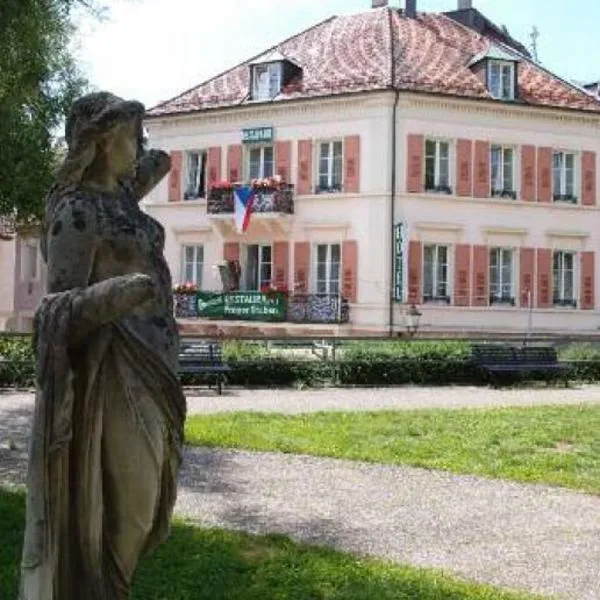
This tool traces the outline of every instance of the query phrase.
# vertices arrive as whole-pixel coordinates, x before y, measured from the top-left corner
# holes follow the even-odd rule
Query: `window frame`
[[[442,138],[426,137],[424,141],[423,156],[424,154],[424,166],[423,181],[425,193],[441,193],[452,194],[453,177],[452,176],[453,169],[452,167],[453,155],[452,151],[453,145],[450,140]],[[429,155],[427,151],[427,147],[428,143],[435,143],[434,166],[434,179],[433,186],[428,187],[427,182],[427,166]],[[443,185],[440,181],[441,171],[441,153],[440,149],[442,143],[447,146],[447,162],[448,166],[447,181],[447,185]]]
[[[424,304],[443,304],[450,305],[452,301],[452,268],[451,245],[443,243],[437,243],[423,243],[422,270],[422,295]],[[426,295],[425,291],[426,287],[426,252],[429,247],[435,248],[435,255],[432,270],[432,295]],[[439,254],[440,248],[445,248],[446,254],[446,260],[445,264],[446,270],[446,274],[445,289],[446,295],[436,295],[440,285],[439,276],[439,265],[440,267]]]
[[[314,244],[313,251],[314,258],[312,283],[313,293],[318,296],[326,297],[337,296],[341,296],[342,292],[342,244],[339,242],[318,242]],[[337,281],[337,291],[332,291],[332,283],[336,281],[332,276],[334,262],[332,259],[334,246],[338,247],[338,253],[339,259],[337,262],[338,266]],[[319,259],[319,247],[326,247],[326,253],[325,268],[326,272],[324,281],[319,279],[319,266],[321,262]],[[319,283],[325,282],[326,292],[319,292]]]
[[[184,151],[185,162],[183,187],[184,187],[183,201],[196,201],[206,199],[207,193],[207,180],[208,152],[204,149],[192,149]],[[199,158],[197,179],[199,188],[200,186],[202,174],[202,163],[204,163],[204,195],[192,195],[188,190],[188,186],[190,175],[190,159],[192,154],[197,154]]]
[[[242,283],[245,291],[257,292],[261,292],[264,287],[270,287],[273,283],[273,243],[251,243],[245,245],[243,254],[244,260],[242,267],[243,278]],[[248,282],[249,276],[248,270],[249,264],[248,255],[250,247],[257,247],[256,286],[254,281]],[[268,283],[262,278],[263,266],[269,264],[270,277]],[[268,247],[270,251],[270,261],[265,261],[263,257],[263,250]],[[249,286],[252,282],[252,287]]]
[[[517,197],[517,179],[516,175],[517,169],[517,154],[515,146],[503,144],[495,143],[490,145],[490,193],[492,197],[510,198],[516,201]],[[495,187],[495,183],[493,175],[494,169],[494,150],[500,150],[500,169],[503,188],[499,189]],[[511,167],[511,189],[504,188],[506,177],[506,169],[505,152],[509,150],[512,154]]]
[[[250,144],[245,147],[245,152],[246,160],[245,158],[246,180],[251,181],[255,179],[263,179],[273,177],[276,171],[275,143],[265,143],[263,144]],[[252,151],[256,151],[258,149],[260,153],[259,166],[260,177],[251,177],[251,159]],[[265,175],[265,169],[264,171],[265,161],[264,156],[266,148],[272,148],[272,171],[271,175]]]
[[[345,175],[344,171],[345,151],[344,142],[342,138],[333,138],[316,141],[316,167],[315,171],[316,175],[316,181],[315,190],[317,194],[322,193],[341,193],[344,191]],[[328,167],[327,172],[327,186],[321,186],[321,149],[323,145],[329,145],[329,150],[327,160]],[[340,179],[339,184],[335,185],[333,181],[335,156],[334,150],[335,144],[339,144],[341,149],[340,158]]]
[[[205,256],[205,251],[204,244],[199,244],[185,243],[181,245],[181,283],[191,283],[202,289],[203,280],[204,278]],[[187,279],[187,265],[191,265],[194,273],[192,280]],[[194,256],[192,261],[188,263],[187,254],[187,249],[192,248],[194,252]],[[201,250],[202,260],[198,261],[199,250]],[[200,276],[198,282],[198,273]],[[200,265],[200,269],[198,269],[198,265]]]
[[[271,100],[281,92],[283,77],[283,70],[281,62],[272,62],[252,65],[251,88],[251,98],[255,101],[267,101]],[[269,76],[269,82],[267,94],[262,93],[258,79],[260,69],[267,69]],[[275,94],[271,84],[271,79],[274,74],[276,70],[277,83],[275,87],[276,91]]]
[[[488,263],[489,306],[496,305],[503,305],[516,306],[515,292],[516,288],[516,262],[515,258],[516,254],[515,249],[511,247],[499,246],[489,248]],[[504,263],[503,258],[504,254],[510,252],[510,294],[507,296],[503,294],[503,287],[509,284],[503,280],[503,269]],[[499,280],[498,285],[501,295],[493,294],[492,289],[494,283],[492,275],[492,253],[498,253],[498,259],[495,268],[499,275]]]
[[[578,172],[578,152],[570,150],[552,149],[552,196],[553,202],[562,202],[566,203],[577,204],[579,200],[578,195],[578,190],[579,180],[577,176]],[[560,189],[558,194],[555,189],[555,174],[556,170],[555,163],[555,156],[560,155],[563,157],[563,163],[560,169]],[[567,156],[572,156],[573,161],[572,168],[572,193],[567,193]]]
[[[579,288],[578,283],[579,275],[577,266],[578,262],[577,260],[578,252],[571,250],[565,250],[559,249],[552,252],[552,302],[554,307],[578,308],[578,292]],[[565,273],[567,272],[564,267],[564,257],[569,254],[572,258],[572,298],[566,298],[564,294],[565,290]],[[561,259],[559,268],[560,278],[560,293],[558,296],[555,281],[555,260],[558,255]]]
[[[516,66],[515,62],[506,60],[499,60],[496,59],[488,61],[487,72],[487,87],[490,94],[494,99],[506,101],[514,101],[516,96]],[[504,95],[504,84],[503,77],[505,68],[509,70],[510,89],[508,97]],[[496,67],[500,69],[498,83],[499,81],[499,86],[498,95],[493,88],[493,69]]]

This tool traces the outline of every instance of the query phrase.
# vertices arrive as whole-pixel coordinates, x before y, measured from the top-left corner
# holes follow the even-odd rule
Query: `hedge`
[[[482,385],[489,382],[488,376],[470,362],[470,347],[469,343],[448,341],[378,342],[341,342],[338,346],[336,361],[318,359],[309,355],[306,360],[291,358],[280,352],[271,354],[266,341],[249,342],[227,341],[223,343],[223,358],[233,368],[227,379],[230,386],[263,387],[350,385],[380,386],[409,384],[422,385],[446,385],[457,384]],[[0,387],[29,386],[33,385],[33,355],[30,337],[0,336]],[[560,359],[572,362],[573,368],[572,379],[584,382],[600,382],[600,347],[592,344],[573,344],[559,350]],[[184,375],[181,382],[185,385],[206,385],[206,377],[199,375]],[[537,378],[552,379],[551,374],[542,374]]]

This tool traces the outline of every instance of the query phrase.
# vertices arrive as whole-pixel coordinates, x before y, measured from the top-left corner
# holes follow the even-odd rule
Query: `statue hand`
[[[136,168],[136,172],[135,179],[133,183],[134,190],[137,200],[143,199],[163,178],[169,171],[171,167],[171,161],[169,155],[164,151],[155,149],[151,149],[139,158]]]

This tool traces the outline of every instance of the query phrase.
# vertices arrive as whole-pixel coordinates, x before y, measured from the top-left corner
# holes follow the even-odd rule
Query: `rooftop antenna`
[[[539,62],[538,50],[537,41],[540,36],[539,29],[534,25],[530,34],[531,42],[531,51],[533,58],[535,62]]]

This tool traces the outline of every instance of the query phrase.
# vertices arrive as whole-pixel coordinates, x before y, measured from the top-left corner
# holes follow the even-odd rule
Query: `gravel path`
[[[409,468],[392,467],[301,456],[202,449],[188,450],[177,507],[178,512],[203,524],[258,533],[283,533],[299,540],[382,557],[402,563],[446,569],[477,581],[575,600],[600,600],[600,498],[543,486],[525,485]]]
[[[413,565],[443,568],[483,582],[576,600],[600,600],[600,498],[560,489],[498,481],[410,468],[384,466],[302,456],[187,448],[185,465],[182,473],[177,512],[204,524],[261,533],[276,532],[290,535],[296,539],[377,556]],[[190,398],[190,412],[245,409],[290,411],[457,406],[600,402],[600,386],[570,390],[551,389],[496,391],[478,388],[354,390],[331,390],[314,392],[272,391],[235,392],[219,399],[211,394]],[[26,460],[26,447],[32,404],[32,394],[0,394],[0,482],[23,483]]]
[[[206,390],[188,391],[188,408],[190,413],[209,413],[248,410],[268,412],[296,413],[341,410],[360,410],[438,408],[520,406],[562,404],[600,403],[600,386],[581,386],[567,389],[543,387],[539,388],[497,390],[479,387],[448,387],[342,388],[298,391],[292,390],[230,390],[220,397]]]

